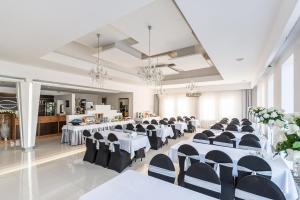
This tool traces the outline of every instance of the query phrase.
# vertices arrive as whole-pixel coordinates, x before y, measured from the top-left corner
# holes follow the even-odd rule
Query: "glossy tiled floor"
[[[78,199],[83,194],[102,184],[117,175],[118,173],[108,169],[82,161],[85,149],[84,146],[71,147],[65,144],[60,144],[60,138],[55,137],[42,140],[37,142],[36,148],[31,152],[24,152],[19,149],[1,145],[0,149],[0,191],[1,199],[14,200],[42,200],[46,199],[57,200],[63,199],[65,200]],[[193,134],[186,134],[185,137],[175,140],[169,140],[169,144],[157,151],[151,150],[147,153],[146,158],[142,162],[138,161],[129,168],[146,173],[148,164],[152,157],[158,153],[167,153],[170,146],[180,141],[190,139]]]

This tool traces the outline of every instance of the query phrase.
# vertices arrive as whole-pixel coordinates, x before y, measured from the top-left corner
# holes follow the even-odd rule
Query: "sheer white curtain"
[[[258,83],[257,88],[257,104],[258,106],[267,107],[267,83],[266,79],[263,79]]]
[[[216,121],[219,121],[221,118],[226,117],[231,118],[235,117],[240,118],[242,117],[242,91],[226,91],[222,92],[209,92],[203,93],[199,99],[198,108],[198,113],[199,113],[198,117],[201,121],[201,125],[203,128],[207,128],[208,126]]]
[[[281,106],[286,112],[287,113],[293,113],[294,111],[294,57],[292,54],[282,66],[281,71]]]
[[[271,74],[268,76],[267,85],[267,105],[269,108],[274,106],[274,76],[275,75]]]
[[[185,94],[168,94],[160,96],[159,116],[163,117],[167,117],[167,118],[171,117],[184,116],[197,116],[197,104],[198,98],[196,97],[188,97],[187,98]]]

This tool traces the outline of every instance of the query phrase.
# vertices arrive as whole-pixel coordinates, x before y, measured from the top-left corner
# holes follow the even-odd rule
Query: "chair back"
[[[197,118],[194,116],[190,116],[190,118],[195,120]]]
[[[240,124],[240,122],[236,121],[232,121],[228,124],[231,125],[235,125],[239,126]]]
[[[231,140],[236,138],[234,134],[230,132],[226,131],[224,132],[220,135],[224,135],[228,137],[230,138],[228,139],[232,139]]]
[[[112,133],[109,133],[108,138],[107,137],[109,144],[109,150],[112,152],[110,153],[120,154],[120,146],[119,141],[116,135]]]
[[[248,118],[244,118],[240,121],[244,122],[245,121],[249,121],[249,119]]]
[[[276,200],[284,200],[286,199],[284,195],[278,186],[273,182],[265,177],[253,175],[249,175],[241,179],[238,183],[235,192],[235,199],[238,200],[250,199],[261,200],[265,200],[269,199]]]
[[[248,139],[242,139],[239,143],[239,148],[242,149],[250,150],[261,151],[261,146],[260,142],[256,140],[251,138],[246,138]]]
[[[169,121],[174,121],[172,122],[176,121],[175,117],[171,117]]]
[[[175,124],[174,121],[170,120],[169,122],[168,120],[168,124],[173,125],[171,124]]]
[[[154,130],[155,128],[155,126],[151,124],[147,126],[147,130]]]
[[[193,165],[187,170],[187,171],[184,177],[184,187],[203,194],[213,197],[217,199],[220,199],[221,187],[220,179],[216,173],[210,166],[205,163],[197,163]]]
[[[164,120],[160,120],[159,123],[159,124],[164,125],[168,125],[168,122]]]
[[[222,130],[223,128],[224,127],[219,124],[215,124],[211,126],[210,129],[218,130]]]
[[[85,142],[85,144],[87,148],[92,148],[93,144],[93,139],[91,138],[91,134],[89,130],[85,130],[83,131],[83,135]]]
[[[199,143],[210,144],[210,143],[209,139],[207,135],[203,133],[197,133],[193,138],[193,142]]]
[[[201,132],[209,137],[211,137],[215,136],[213,132],[209,130],[203,130],[205,131]]]
[[[142,125],[138,124],[137,126],[136,124],[136,131],[139,132],[145,133],[146,131],[144,127]]]
[[[148,120],[144,120],[146,121],[143,121],[143,124],[150,124]]]
[[[174,183],[176,177],[175,168],[172,161],[167,155],[163,154],[158,154],[152,158],[149,165],[148,171],[148,175],[171,183]]]
[[[250,132],[250,133],[254,132],[254,128],[253,127],[249,125],[244,125],[246,126],[242,126],[241,131],[242,132]]]
[[[182,144],[178,149],[178,156],[180,172],[185,172],[188,168],[189,167],[195,163],[198,163],[199,161],[199,154],[197,150],[192,146],[187,144]]]
[[[187,117],[186,117],[185,120],[187,122],[188,122],[192,119]]]
[[[252,124],[252,122],[248,121],[243,121],[242,124],[242,126],[248,125],[251,126]]]
[[[134,127],[132,123],[130,123],[126,125],[126,129],[129,130],[133,131],[134,129]]]
[[[230,131],[238,131],[238,129],[237,125],[233,124],[229,124],[226,128],[225,130]]]
[[[252,134],[246,134],[242,136],[241,139],[242,140],[251,138],[252,139],[257,140],[255,141],[260,141],[260,140],[256,135]]]
[[[168,118],[163,118],[164,121],[168,121]]]
[[[122,130],[123,129],[122,125],[117,125],[116,124],[115,129]]]
[[[182,117],[180,116],[178,116],[177,119],[177,121],[183,122],[184,121]]]
[[[213,150],[209,152],[208,152],[205,157],[207,165],[208,164],[215,169],[215,171],[219,174],[221,182],[232,184],[233,184],[233,179],[234,181],[232,174],[233,166],[233,162],[229,155],[221,151],[217,150]]]
[[[157,120],[153,119],[151,120],[151,124],[158,125],[158,124]]]
[[[99,132],[95,132],[97,133],[94,133],[94,137],[96,140],[96,148],[99,149],[104,149],[105,147],[105,141],[103,136]]]
[[[242,178],[249,175],[258,175],[263,176],[266,178],[271,179],[272,175],[272,170],[269,164],[263,159],[257,156],[252,155],[248,155],[241,158],[240,159],[237,164],[238,176],[238,182]]]
[[[233,142],[228,136],[224,135],[223,136],[222,134],[218,136],[213,139],[213,144],[215,145],[229,147],[234,147],[234,143]]]

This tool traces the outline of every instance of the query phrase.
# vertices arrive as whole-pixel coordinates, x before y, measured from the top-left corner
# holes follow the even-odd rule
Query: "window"
[[[272,73],[270,76],[269,74],[267,85],[267,105],[269,108],[274,106],[274,76]]]
[[[284,109],[286,113],[293,113],[294,111],[294,57],[295,56],[291,55],[282,66],[281,71],[281,105],[282,109]]]

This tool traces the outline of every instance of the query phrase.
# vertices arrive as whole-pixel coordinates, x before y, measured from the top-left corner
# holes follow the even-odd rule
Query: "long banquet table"
[[[191,200],[216,200],[216,199],[200,193],[169,183],[153,177],[143,175],[141,173],[130,170],[128,170],[100,186],[96,187],[96,188],[80,197],[80,200],[93,200],[97,199],[114,200],[165,200],[169,199],[174,200],[182,200],[186,199]]]
[[[71,145],[78,145],[83,144],[83,139],[82,135],[84,130],[87,130],[91,132],[91,133],[100,132],[108,130],[112,130],[116,125],[121,125],[124,127],[129,123],[134,123],[134,121],[133,120],[130,120],[126,121],[110,122],[98,124],[82,125],[74,126],[70,124],[64,125],[62,128],[62,135],[61,142],[64,143],[68,143]]]
[[[218,150],[222,151],[230,156],[233,161],[233,175],[236,176],[237,174],[237,163],[240,158],[247,155],[255,154],[255,152],[250,150],[245,150],[227,147],[192,142],[193,141],[184,141],[176,144],[171,147],[169,151],[169,156],[173,162],[177,162],[178,157],[177,155],[178,149],[181,145],[186,144],[193,146],[197,150],[199,154],[199,158],[201,162],[204,162],[205,156],[208,152],[214,150]],[[292,175],[288,167],[284,161],[281,157],[278,156],[273,159],[269,157],[264,158],[268,163],[271,167],[272,171],[272,181],[278,185],[282,190],[287,200],[293,200],[298,199],[298,195],[296,186]]]

